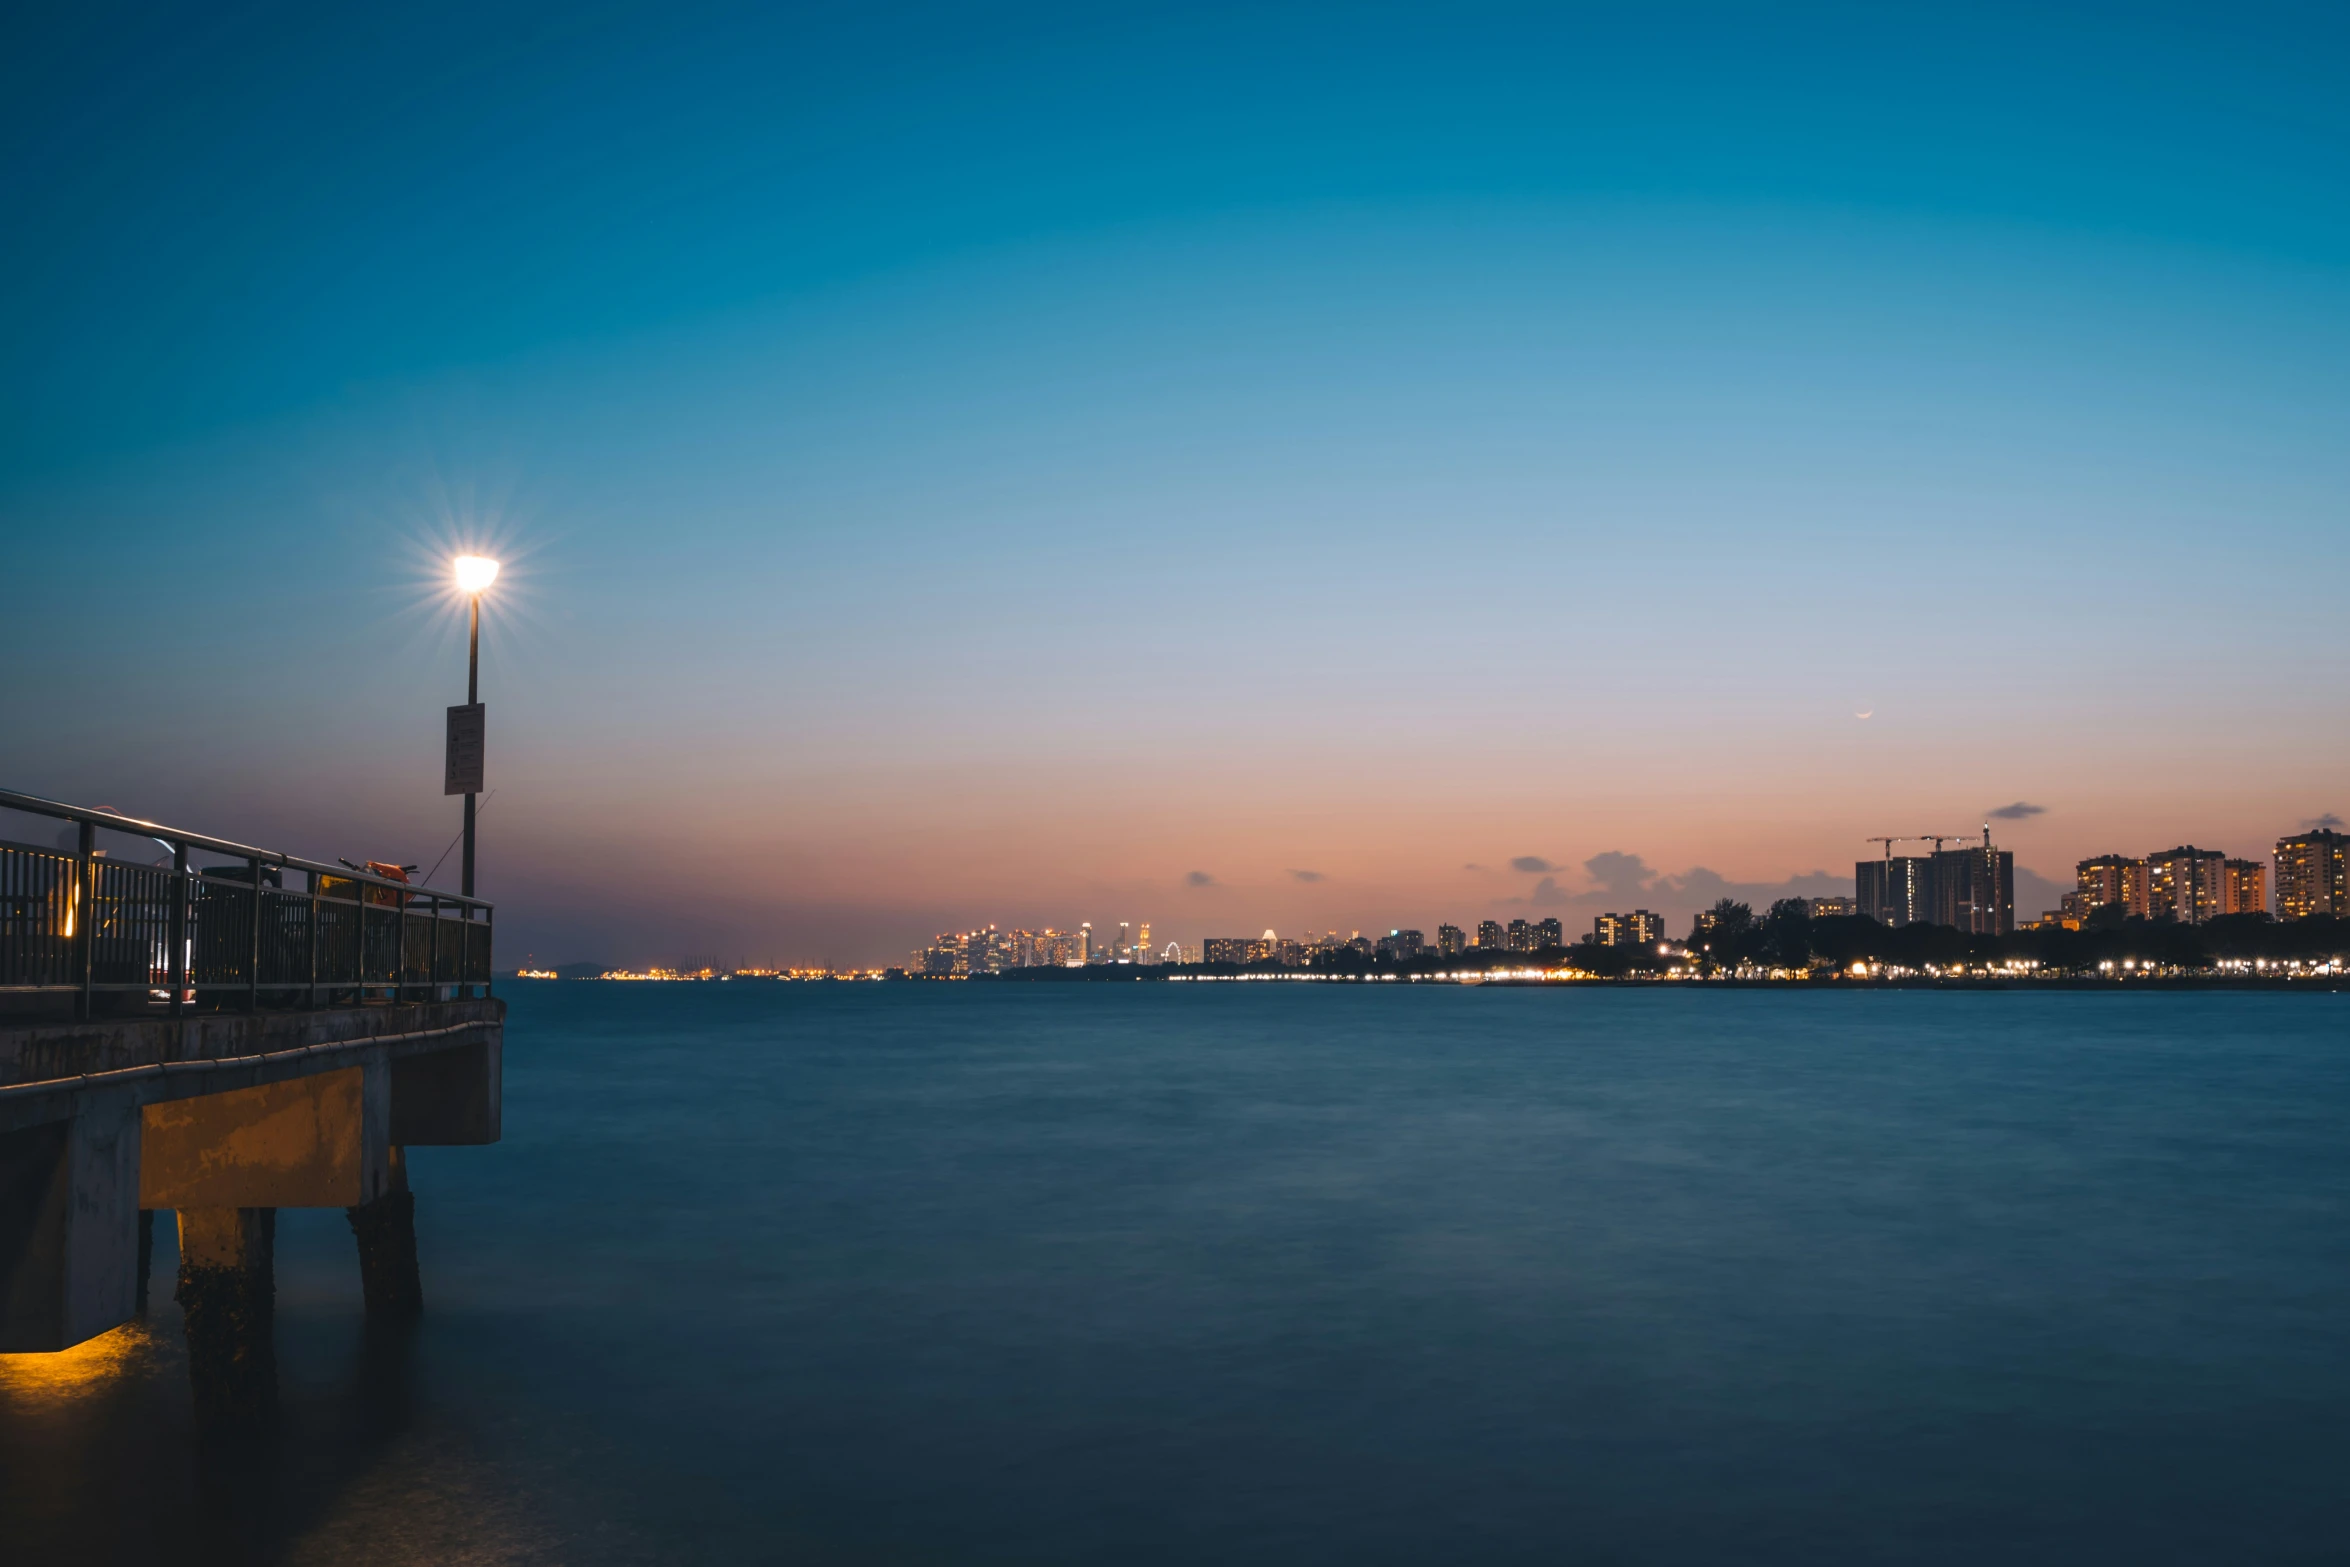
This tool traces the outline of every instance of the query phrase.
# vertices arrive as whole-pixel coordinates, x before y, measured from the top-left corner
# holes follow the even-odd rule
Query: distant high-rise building
[[[2321,915],[2350,918],[2350,835],[2331,829],[2317,829],[2280,838],[2275,845],[2276,913],[2280,919],[2298,919]]]
[[[2006,935],[2014,933],[2012,852],[1995,849],[1986,826],[1982,843],[1962,849],[1936,851],[1932,863],[1933,922],[1980,935]]]
[[[1861,913],[1891,928],[1930,921],[1935,913],[1934,860],[1924,856],[1889,856],[1856,862],[1856,902]]]
[[[1084,922],[1074,936],[1073,948],[1070,955],[1070,962],[1079,966],[1090,964],[1095,959],[1090,922]]]
[[[1467,947],[1466,933],[1460,927],[1448,923],[1440,924],[1437,934],[1437,952],[1442,957],[1452,957],[1460,955]]]
[[[2261,914],[2267,911],[2266,881],[2268,867],[2258,861],[2230,858],[2225,861],[2221,913],[2226,914]]]
[[[2147,856],[2147,912],[2150,918],[2171,918],[2183,924],[2200,924],[2223,912],[2226,886],[2226,855],[2187,845]]]
[[[1652,945],[1664,939],[1663,916],[1643,909],[1625,913],[1605,913],[1595,919],[1593,937],[1594,944],[1604,946],[1639,946]]]
[[[1549,917],[1535,923],[1533,929],[1534,949],[1539,950],[1562,947],[1564,943],[1563,924],[1557,917]]]
[[[1151,926],[1148,920],[1140,923],[1136,939],[1137,957],[1138,961],[1148,962],[1156,960],[1152,949],[1152,937]]]
[[[1852,897],[1828,896],[1809,899],[1811,916],[1816,919],[1838,917],[1851,917],[1858,913],[1858,902]]]
[[[1533,930],[1529,922],[1523,919],[1509,921],[1504,939],[1507,950],[1514,952],[1532,951],[1534,945]]]
[[[1205,938],[1203,945],[1203,961],[1210,964],[1244,964],[1252,961],[1251,950],[1260,944],[1245,938]]]
[[[1417,930],[1399,929],[1390,932],[1388,936],[1380,940],[1377,945],[1379,955],[1398,960],[1408,960],[1417,957],[1424,948],[1423,933]]]
[[[1939,849],[1931,856],[1885,856],[1855,863],[1855,900],[1858,912],[1892,928],[1923,922],[1947,925],[1976,934],[2005,935],[2013,932],[2013,855],[1992,845],[1987,826],[1981,844],[1959,849]]]
[[[2081,861],[2076,866],[2078,910],[2084,917],[2100,908],[2118,906],[2127,916],[2144,917],[2148,913],[2146,861],[2115,854],[2108,854]]]
[[[914,953],[909,971],[931,977],[963,977],[973,972],[972,963],[975,957],[979,964],[978,973],[987,973],[986,962],[985,932],[942,933],[933,944]]]
[[[1499,922],[1489,919],[1480,922],[1477,928],[1477,939],[1476,944],[1480,949],[1489,950],[1501,949],[1505,944],[1505,936],[1503,927]]]

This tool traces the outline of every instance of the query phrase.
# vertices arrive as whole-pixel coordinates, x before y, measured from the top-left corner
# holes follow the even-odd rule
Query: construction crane
[[[1918,835],[1917,841],[1927,841],[1932,843],[1937,854],[1943,852],[1943,844],[1948,841],[1971,841],[1976,835],[1970,831],[1957,834],[1932,834]],[[1982,832],[1983,846],[1987,849],[1990,845],[1989,831],[1987,824]]]
[[[1935,853],[1942,853],[1947,842],[1974,838],[1974,833],[1946,834],[1928,834],[1892,836],[1872,836],[1865,840],[1885,845],[1884,855],[1889,861],[1893,845],[1902,842],[1923,842],[1931,844]],[[1988,835],[1987,828],[1984,835],[1987,845]]]

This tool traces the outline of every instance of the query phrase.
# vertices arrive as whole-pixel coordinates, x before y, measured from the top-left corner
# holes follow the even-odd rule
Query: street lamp
[[[458,588],[462,592],[475,597],[494,583],[499,573],[500,563],[495,559],[473,555],[456,556],[453,564]]]
[[[493,558],[469,554],[456,557],[453,563],[456,586],[469,600],[470,618],[467,704],[462,708],[450,708],[445,792],[464,794],[461,893],[469,898],[474,894],[476,802],[482,786],[485,728],[478,684],[480,603],[482,593],[495,583],[501,564]]]

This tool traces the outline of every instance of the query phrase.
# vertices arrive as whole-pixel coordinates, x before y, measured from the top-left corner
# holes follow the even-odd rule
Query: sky
[[[2082,856],[2192,844],[2247,855],[2349,806],[2350,12],[2331,6],[744,7],[49,7],[0,53],[0,660],[0,785],[307,855],[435,863],[458,828],[440,783],[443,706],[463,698],[464,637],[445,562],[471,548],[507,562],[484,607],[489,756],[480,874],[514,961],[880,963],[944,929],[1150,922],[1157,940],[1595,913],[1845,891],[1873,836],[1981,831],[2018,853],[2020,916],[2050,905]]]

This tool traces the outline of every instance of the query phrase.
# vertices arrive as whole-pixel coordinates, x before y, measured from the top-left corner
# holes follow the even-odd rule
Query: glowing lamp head
[[[492,558],[474,555],[462,555],[455,558],[454,567],[456,584],[460,591],[469,596],[478,595],[494,583],[499,573],[500,563]]]

